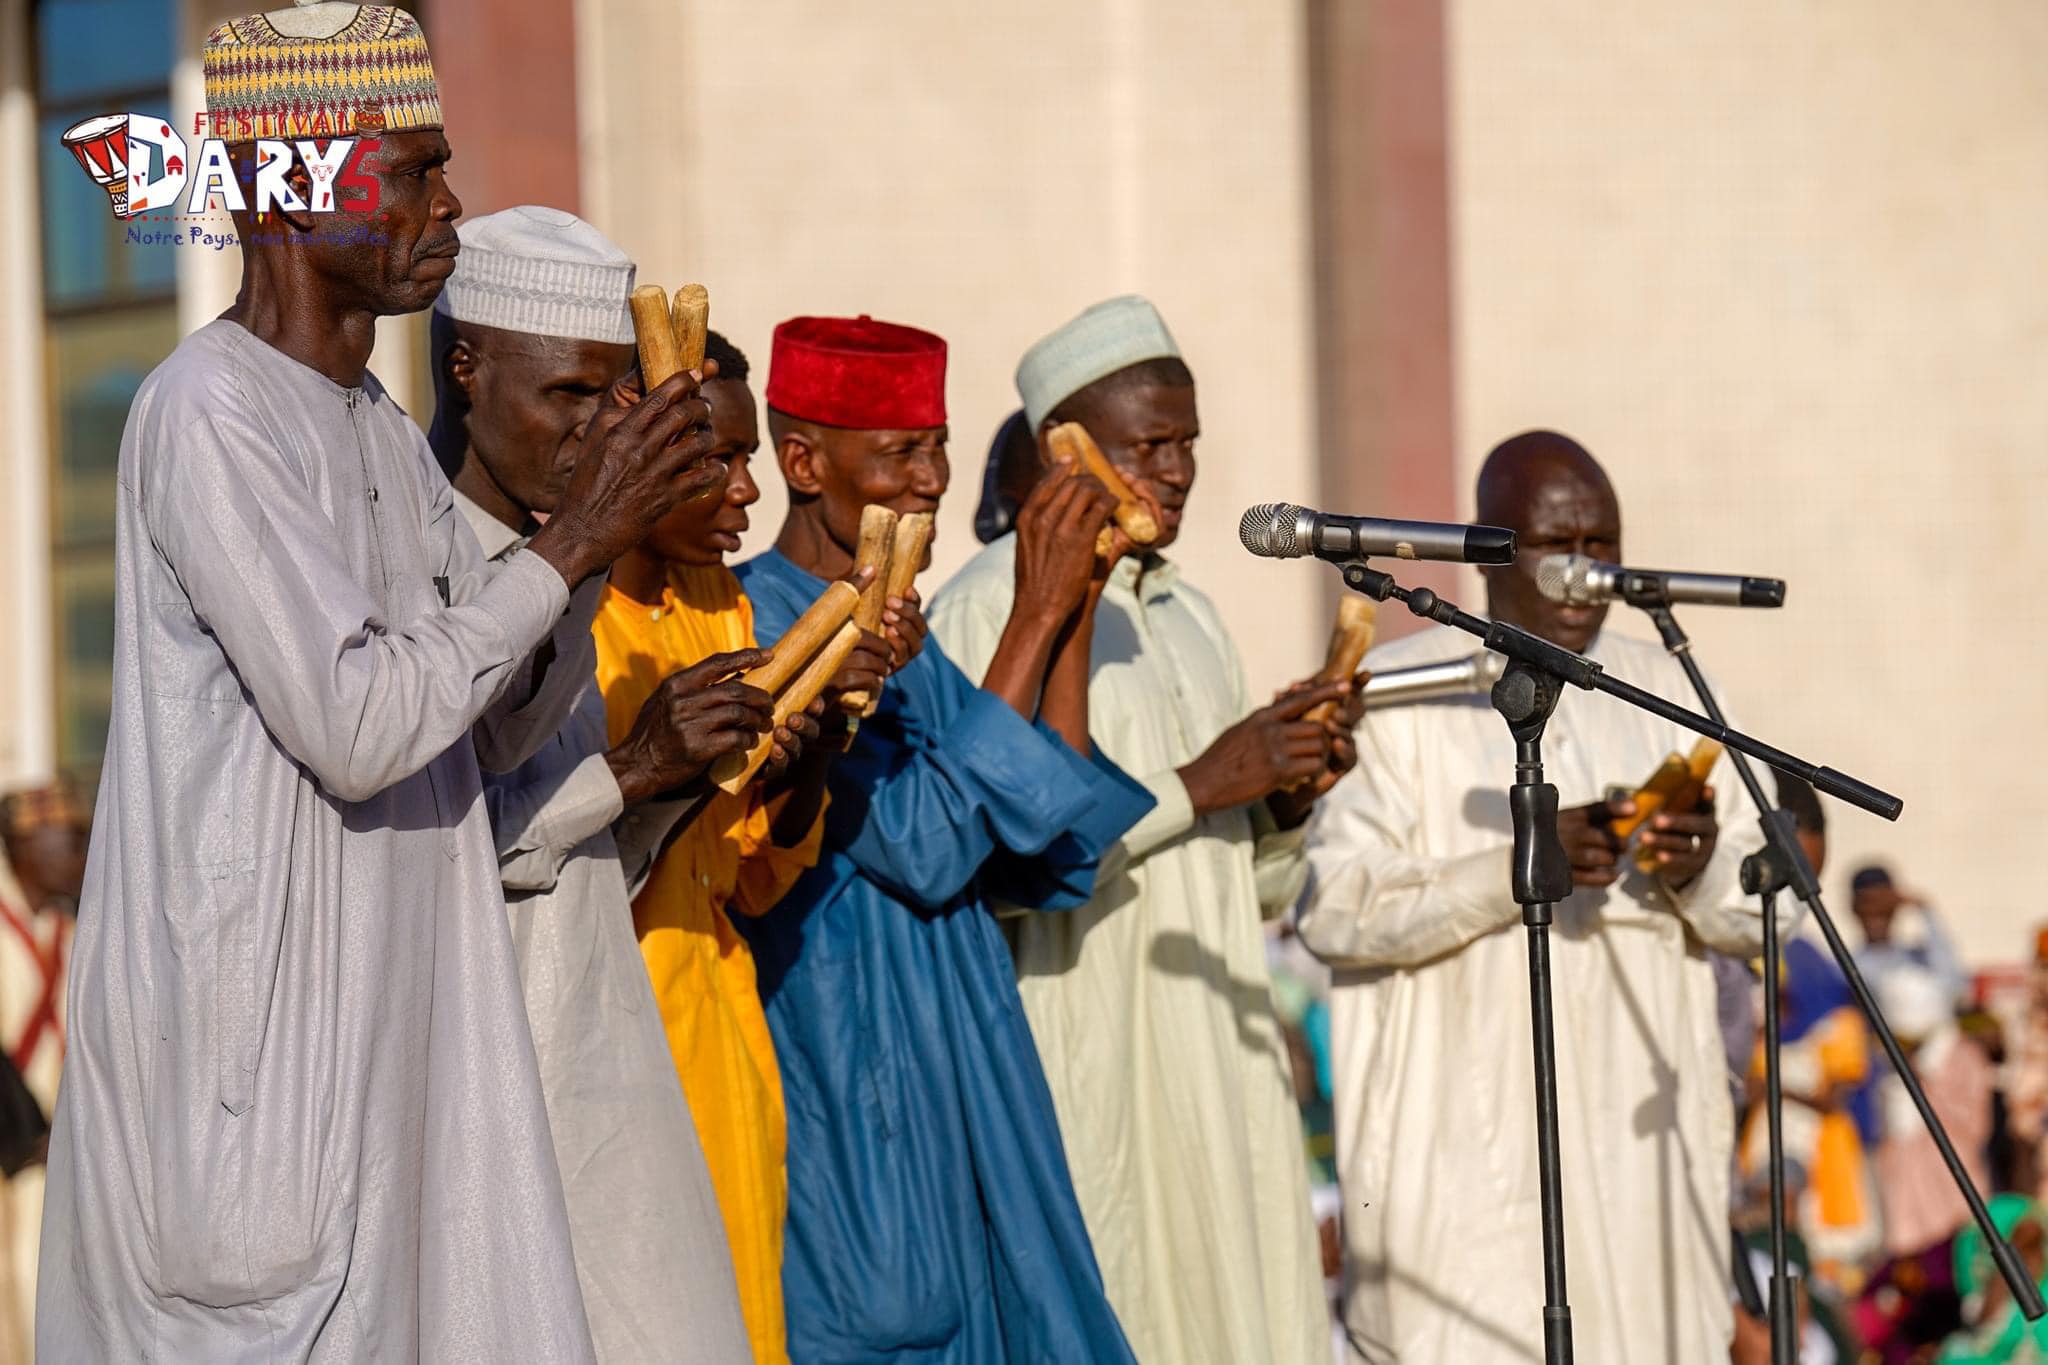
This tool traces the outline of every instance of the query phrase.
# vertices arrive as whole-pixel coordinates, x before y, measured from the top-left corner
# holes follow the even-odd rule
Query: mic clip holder
[[[1648,610],[1672,605],[1668,584],[1662,576],[1631,573],[1620,574],[1615,596],[1629,605]]]
[[[1744,859],[1740,867],[1740,886],[1746,895],[1770,895],[1789,889],[1804,902],[1819,894],[1818,878],[1797,841],[1795,820],[1790,811],[1782,809],[1767,809],[1761,819],[1765,837],[1765,845]]]
[[[1572,866],[1558,834],[1559,795],[1555,786],[1544,781],[1540,749],[1542,735],[1562,693],[1561,681],[1518,660],[1510,664],[1491,690],[1492,707],[1503,716],[1517,745],[1517,780],[1509,792],[1513,834],[1512,893],[1529,925],[1552,922],[1554,904],[1573,893]]]

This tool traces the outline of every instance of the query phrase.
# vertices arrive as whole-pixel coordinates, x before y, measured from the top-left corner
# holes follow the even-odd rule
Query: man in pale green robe
[[[1009,922],[1024,1003],[1055,1100],[1075,1185],[1111,1299],[1138,1359],[1182,1364],[1328,1361],[1330,1331],[1286,1047],[1271,999],[1261,921],[1291,905],[1305,878],[1302,825],[1313,801],[1352,761],[1342,718],[1327,727],[1301,718],[1313,704],[1345,694],[1342,685],[1294,691],[1274,705],[1252,711],[1237,654],[1211,604],[1157,551],[1116,565],[1096,616],[1090,690],[1090,737],[1105,755],[1145,785],[1158,805],[1104,856],[1091,902],[1077,910],[1021,916]],[[1195,386],[1168,333],[1149,303],[1128,297],[1097,306],[1033,348],[1019,368],[1019,386],[1033,430],[1081,419],[1116,467],[1159,504],[1163,549],[1176,535],[1194,474]],[[937,594],[930,619],[946,651],[973,678],[987,666],[1010,612],[1016,537],[1006,534],[984,550]]]

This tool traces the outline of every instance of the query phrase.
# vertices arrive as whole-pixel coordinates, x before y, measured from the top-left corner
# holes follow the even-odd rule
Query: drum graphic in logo
[[[128,218],[127,115],[117,113],[90,118],[71,127],[62,136],[62,143],[72,151],[91,178],[110,194],[114,214],[120,218]]]

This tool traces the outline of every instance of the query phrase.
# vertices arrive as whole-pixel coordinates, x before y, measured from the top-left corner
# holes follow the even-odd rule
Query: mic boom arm
[[[1718,741],[1773,768],[1804,779],[1821,791],[1891,821],[1900,818],[1903,800],[1835,769],[1811,763],[1606,673],[1599,664],[1518,627],[1471,615],[1426,587],[1406,588],[1358,560],[1342,566],[1346,584],[1382,602],[1390,597],[1402,600],[1414,615],[1465,631],[1481,640],[1488,649],[1582,689],[1604,692],[1650,713]]]

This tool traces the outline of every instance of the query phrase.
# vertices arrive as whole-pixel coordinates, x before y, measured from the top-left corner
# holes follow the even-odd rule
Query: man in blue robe
[[[1079,474],[1047,481],[1019,512],[1018,606],[983,687],[975,687],[925,636],[915,594],[890,599],[883,622],[899,666],[834,769],[820,862],[769,915],[745,920],[782,1072],[789,1118],[789,1215],[784,1276],[791,1357],[808,1362],[915,1358],[921,1361],[1128,1361],[1132,1357],[1106,1297],[1068,1174],[1055,1114],[990,902],[1060,910],[1085,902],[1098,856],[1151,807],[1144,790],[1092,750],[1087,740],[1088,649],[1106,567],[1093,548],[1114,503],[1097,481]],[[776,639],[851,562],[863,506],[876,501],[903,513],[934,510],[947,485],[943,341],[913,329],[872,321],[798,318],[777,328],[767,394],[771,432],[792,505],[774,550],[739,568],[762,641]]]

